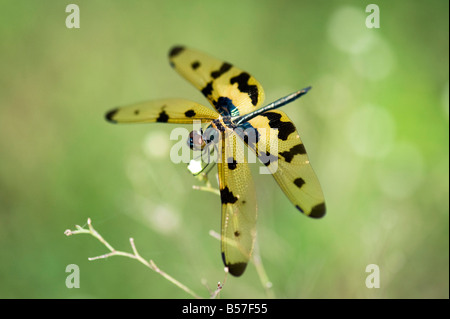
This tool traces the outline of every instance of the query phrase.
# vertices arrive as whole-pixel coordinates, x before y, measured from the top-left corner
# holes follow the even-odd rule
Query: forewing
[[[231,130],[227,130],[227,133],[222,133],[222,139],[221,143],[222,147],[221,156],[222,162],[218,164],[220,193],[222,205],[222,226],[221,235],[222,257],[225,265],[229,268],[229,272],[235,276],[239,276],[243,273],[250,258],[256,236],[256,228],[257,208],[256,197],[249,167],[247,162],[244,157],[244,145]]]
[[[235,116],[246,114],[251,112],[262,106],[264,99],[264,92],[259,82],[248,73],[243,71],[227,62],[223,62],[204,53],[180,46],[176,46],[170,50],[169,55],[170,62],[177,72],[179,73],[201,91],[206,98],[213,104],[220,113],[224,108],[228,108],[231,113],[233,104],[238,109],[239,113],[229,114]]]
[[[202,122],[209,122],[219,116],[219,114],[205,106],[192,101],[181,99],[163,99],[159,100],[156,100],[138,103],[132,105],[116,108],[106,113],[105,117],[109,121],[115,123],[153,123],[153,122],[186,124],[193,123],[194,120],[198,120]]]
[[[248,121],[259,132],[256,144],[249,143],[248,146],[254,150],[261,161],[273,175],[278,184],[296,208],[306,215],[315,218],[319,218],[324,216],[326,212],[323,193],[318,179],[310,163],[304,146],[294,125],[285,113],[279,110],[271,110],[260,115]]]

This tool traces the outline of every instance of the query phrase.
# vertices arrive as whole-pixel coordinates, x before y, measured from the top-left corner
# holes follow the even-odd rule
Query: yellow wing
[[[221,235],[222,257],[225,265],[229,268],[229,272],[235,276],[239,276],[243,273],[250,258],[256,236],[256,228],[257,208],[256,197],[249,167],[247,162],[244,157],[244,143],[228,128],[226,133],[222,133],[221,150],[221,156],[222,162],[218,164],[220,193],[222,205],[222,226]]]
[[[133,104],[128,106],[116,108],[106,113],[105,117],[109,121],[115,123],[153,123],[153,122],[186,124],[193,123],[194,120],[199,120],[203,123],[208,122],[219,117],[218,113],[202,105],[192,101],[181,99],[161,99]]]
[[[220,113],[223,108],[228,107],[230,102],[238,109],[239,113],[230,114],[233,116],[243,115],[251,112],[262,106],[264,99],[264,91],[258,81],[247,73],[235,67],[229,63],[222,61],[200,52],[180,46],[176,46],[170,50],[169,57],[171,65],[186,79],[202,92],[205,97],[213,104]]]
[[[248,121],[259,132],[259,138],[256,144],[256,148],[249,143],[249,147],[256,151],[257,155],[261,161],[270,171],[281,188],[296,208],[309,217],[318,218],[323,217],[326,211],[323,193],[318,179],[311,166],[304,146],[298,134],[294,125],[285,113],[279,110],[271,110],[260,115]]]

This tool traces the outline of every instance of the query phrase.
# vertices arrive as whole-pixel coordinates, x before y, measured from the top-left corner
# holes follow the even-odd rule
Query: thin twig
[[[216,195],[220,195],[220,191],[217,189],[206,186],[199,186],[195,185],[194,184],[193,189],[203,191],[210,192],[216,194]]]
[[[135,245],[133,238],[130,238],[130,243],[133,253],[133,254],[125,252],[115,250],[94,228],[91,223],[91,219],[89,217],[88,222],[89,229],[86,229],[76,224],[76,230],[72,230],[68,229],[64,232],[66,236],[69,236],[79,234],[90,234],[101,242],[110,252],[99,256],[87,258],[91,261],[99,259],[103,259],[108,258],[114,256],[122,256],[137,260],[144,265],[162,276],[169,281],[195,298],[199,299],[203,298],[197,294],[192,290],[160,269],[152,260],[147,261],[139,254]]]
[[[222,283],[218,282],[218,284],[216,290],[212,293],[211,294],[211,299],[215,299],[218,296],[222,289],[225,284],[227,276],[229,271],[228,272],[228,267],[224,267],[225,275],[224,279]]]
[[[202,186],[193,185],[193,189],[203,191],[210,192],[220,196],[220,192],[219,189],[212,187],[211,183],[209,180],[208,176],[204,173],[203,173],[195,177],[206,185]]]
[[[263,265],[259,250],[259,245],[257,239],[255,242],[254,250],[252,256],[252,260],[258,274],[261,283],[266,292],[266,294],[269,298],[274,299],[275,297],[274,291],[272,289],[272,282],[270,281]]]

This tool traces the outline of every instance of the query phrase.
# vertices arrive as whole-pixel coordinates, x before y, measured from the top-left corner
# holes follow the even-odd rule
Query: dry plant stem
[[[194,185],[193,188],[193,189],[203,191],[209,192],[213,193],[217,195],[220,195],[220,193],[218,189],[213,188],[206,186],[198,186]]]
[[[78,225],[76,225],[77,230],[66,230],[65,233],[67,236],[79,234],[89,234],[98,239],[110,252],[106,254],[94,257],[88,258],[90,261],[107,258],[114,256],[122,256],[137,260],[149,268],[162,276],[169,281],[195,298],[199,299],[203,298],[197,294],[189,288],[163,271],[155,264],[153,260],[146,261],[138,252],[135,245],[133,238],[130,238],[130,244],[133,250],[133,254],[125,252],[115,250],[93,227],[89,217],[88,222],[89,229],[85,229]]]
[[[213,187],[212,188],[211,181],[210,183],[208,176],[205,174],[203,174],[199,176],[198,175],[197,179],[203,182],[204,182],[205,186],[199,186],[195,185],[194,184],[193,189],[203,191],[210,192],[220,196],[220,190]]]
[[[257,240],[256,239],[255,244],[254,251],[252,255],[252,260],[257,272],[262,285],[264,288],[266,292],[267,297],[273,299],[275,298],[275,295],[272,289],[272,284],[268,277],[268,276],[262,263],[261,257],[259,251],[259,245]]]
[[[225,270],[225,275],[224,279],[222,283],[219,282],[218,285],[217,289],[212,293],[210,293],[211,297],[209,298],[214,299],[219,295],[219,294],[225,284],[227,276],[229,271],[228,272],[228,267],[225,267],[224,272]]]

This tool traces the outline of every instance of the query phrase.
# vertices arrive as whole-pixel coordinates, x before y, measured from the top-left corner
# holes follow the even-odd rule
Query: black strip
[[[224,62],[221,66],[219,70],[211,72],[211,77],[215,79],[216,79],[225,73],[229,70],[231,69],[232,65],[230,63]]]
[[[207,97],[212,94],[212,89],[213,91],[212,85],[212,81],[208,82],[207,84],[201,91],[204,96]]]
[[[325,203],[321,203],[313,207],[309,216],[313,218],[319,218],[323,217],[326,213],[326,210]]]
[[[222,204],[226,204],[231,203],[229,204],[234,204],[238,199],[229,189],[227,185],[224,189],[220,190],[220,192],[221,200]]]
[[[281,140],[286,141],[291,133],[295,133],[296,129],[293,123],[289,121],[287,122],[281,121],[281,119],[282,115],[278,113],[274,112],[267,112],[260,115],[268,118],[269,122],[269,126],[274,129],[278,129],[278,136]]]
[[[189,117],[194,117],[196,114],[194,110],[189,110],[185,112],[185,116],[191,118]]]
[[[237,76],[230,79],[230,83],[232,84],[237,83],[238,85],[238,89],[242,92],[248,94],[251,99],[252,103],[252,104],[256,106],[258,102],[258,89],[256,85],[249,85],[248,82],[250,78],[249,74],[245,72],[243,72]]]
[[[303,144],[299,144],[294,146],[288,151],[278,153],[284,158],[286,162],[290,163],[295,155],[300,154],[306,154],[306,151]]]
[[[105,119],[110,122],[112,123],[116,123],[118,122],[113,119],[113,118],[116,113],[117,113],[119,109],[118,108],[114,109],[110,111],[105,114]]]
[[[164,123],[168,122],[169,117],[165,111],[163,110],[159,115],[159,116],[156,121],[159,122]]]
[[[181,46],[176,46],[172,48],[169,52],[169,57],[172,58],[178,55],[183,51],[185,50],[185,47]]]

